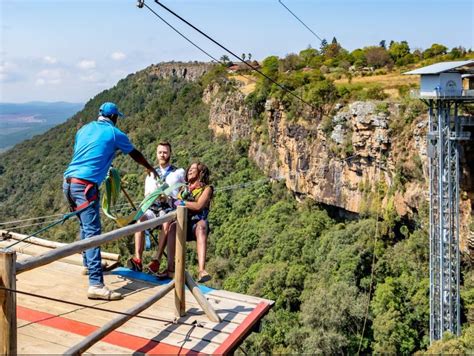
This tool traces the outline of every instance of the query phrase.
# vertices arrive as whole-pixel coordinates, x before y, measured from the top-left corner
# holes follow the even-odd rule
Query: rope
[[[226,66],[226,63],[216,58],[203,49],[194,42],[187,37],[181,32],[178,30],[152,9],[143,1],[142,5],[145,7],[163,22],[177,33],[188,42],[191,44],[214,61],[221,64],[221,65]],[[241,75],[241,76],[249,80],[249,81],[256,82],[256,80],[252,78],[250,78],[242,74]]]
[[[6,222],[2,222],[1,221],[0,226],[3,225],[12,224],[16,223],[29,221],[33,220],[37,220],[43,218],[55,217],[63,215],[64,214],[52,214],[54,215],[50,215],[39,217],[29,218],[25,219],[17,220]]]
[[[278,177],[276,178],[269,178],[237,184],[222,187],[218,187],[214,190],[217,192],[222,191],[232,190],[236,189],[243,188],[261,183],[263,183],[273,180],[271,179],[281,180],[285,177]],[[3,229],[8,231],[17,230],[23,228],[32,226],[43,225],[56,220],[49,220],[43,222],[25,225],[8,227]],[[0,225],[12,224],[19,221],[38,220],[53,216],[64,216],[64,214],[53,214],[55,215],[43,216],[35,217],[26,219],[7,222],[0,223]],[[124,211],[129,209],[129,203],[122,203],[115,206],[118,207],[122,207],[119,209],[115,209],[116,212]],[[136,201],[133,203],[137,204],[140,202]],[[105,215],[101,210],[100,213]]]
[[[91,204],[81,209],[64,215],[61,219],[56,221],[41,229],[33,233],[22,239],[17,241],[10,245],[6,247],[6,249],[10,248],[42,232],[60,223],[62,223],[71,217],[76,215],[80,213],[86,209],[92,204],[93,204],[97,203],[94,200]]]
[[[92,306],[75,302],[73,302],[37,294],[29,292],[22,291],[15,289],[11,289],[6,287],[0,286],[0,289],[10,292],[21,294],[33,297],[51,301],[66,304],[84,308],[89,309],[100,311],[107,312],[114,314],[126,316],[133,316],[142,319],[164,322],[166,323],[184,325],[196,327],[203,327],[202,323],[193,323],[179,322],[176,320],[170,320],[153,317],[149,317],[140,315],[136,315],[128,313],[112,310],[95,306]]]
[[[323,42],[323,40],[310,28],[294,13],[280,0],[278,0],[281,5],[290,13],[305,27],[320,41]]]
[[[375,273],[376,248],[376,244],[378,239],[379,231],[379,222],[381,211],[381,203],[377,212],[374,237],[373,246],[373,255],[371,267],[371,275],[369,287],[369,291],[366,309],[362,331],[358,348],[357,355],[360,355],[360,352],[362,345],[364,335],[369,312],[373,285]],[[381,159],[380,161],[382,147],[380,144],[379,151],[378,177],[378,182],[380,182],[381,174]],[[377,192],[377,198],[378,196],[378,190]]]
[[[176,17],[215,44],[237,59],[248,67],[252,70],[258,73],[286,92],[299,100],[313,109],[316,110],[316,108],[311,104],[276,81],[242,58],[230,50],[208,35],[185,19],[175,12],[157,0],[155,0],[155,4],[156,3],[171,14]]]

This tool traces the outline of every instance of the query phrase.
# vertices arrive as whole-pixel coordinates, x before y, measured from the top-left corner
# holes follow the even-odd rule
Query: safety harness
[[[91,204],[99,198],[97,193],[90,197],[87,196],[89,190],[95,187],[97,188],[97,184],[86,180],[72,177],[73,178],[66,178],[66,182],[69,184],[68,187],[67,197],[70,207],[71,212],[79,211],[85,208]],[[84,195],[86,201],[78,206],[77,205],[72,197],[70,192],[71,188],[70,184],[79,184],[85,186]]]

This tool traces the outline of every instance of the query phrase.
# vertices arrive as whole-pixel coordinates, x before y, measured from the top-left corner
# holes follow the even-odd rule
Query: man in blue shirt
[[[77,132],[75,141],[73,158],[64,174],[63,190],[72,210],[80,210],[78,216],[80,224],[81,240],[101,234],[101,225],[99,211],[99,187],[107,174],[117,150],[129,155],[138,163],[146,168],[149,174],[157,175],[155,170],[138,150],[134,148],[126,134],[115,126],[119,116],[123,116],[114,103],[106,102],[100,107],[98,120],[84,126]],[[109,290],[104,284],[101,260],[100,247],[85,250],[84,261],[89,273],[89,281],[88,298],[95,299],[116,300],[122,298],[121,294]]]

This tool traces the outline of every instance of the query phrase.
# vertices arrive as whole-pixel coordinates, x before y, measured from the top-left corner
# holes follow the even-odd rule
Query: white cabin
[[[474,96],[474,93],[467,93],[463,88],[463,77],[467,74],[474,74],[474,60],[463,61],[443,62],[424,67],[404,73],[408,75],[421,75],[419,97],[449,97]]]

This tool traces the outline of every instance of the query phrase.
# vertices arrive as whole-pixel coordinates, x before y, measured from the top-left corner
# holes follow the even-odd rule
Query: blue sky
[[[208,61],[207,57],[182,39],[145,8],[137,9],[135,0],[0,0],[0,102],[24,102],[34,100],[84,102],[104,89],[111,87],[120,79],[153,63],[172,60],[179,61],[197,60]],[[474,48],[474,12],[472,0],[411,0],[367,0],[363,1],[337,0],[282,0],[285,4],[303,19],[319,36],[331,40],[334,35],[342,46],[350,50],[379,43],[381,39],[398,41],[407,40],[412,48],[427,48],[433,43],[440,43],[450,47],[461,45],[467,48]],[[318,40],[294,18],[275,0],[163,0],[162,2],[237,53],[252,53],[253,58],[262,59],[270,55],[283,56],[310,46],[319,47]],[[218,59],[224,52],[166,13],[151,0],[146,0],[147,4]]]

